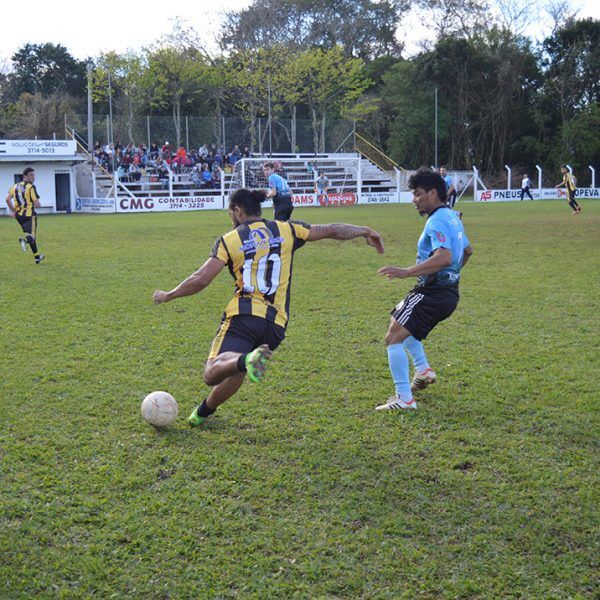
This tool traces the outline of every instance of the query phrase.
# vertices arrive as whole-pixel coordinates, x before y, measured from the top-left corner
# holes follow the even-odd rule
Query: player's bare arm
[[[428,275],[436,273],[452,264],[452,256],[450,251],[445,248],[438,248],[429,259],[407,268],[391,266],[384,266],[377,271],[381,276],[386,276],[390,279],[397,278],[401,279],[413,277],[418,277],[424,275]]]
[[[378,253],[384,254],[384,246],[380,234],[368,227],[364,226],[357,226],[349,224],[328,224],[326,225],[311,225],[310,233],[306,241],[317,241],[323,239],[331,239],[343,241],[363,237],[366,239],[367,244],[375,248]]]
[[[463,259],[461,264],[461,268],[465,266],[469,259],[472,255],[473,254],[473,250],[471,246],[469,245],[464,249],[463,254]]]
[[[267,188],[266,193],[266,197],[268,198],[272,198],[276,196],[277,192],[276,188]]]
[[[224,267],[225,263],[219,259],[211,257],[195,272],[183,281],[175,288],[170,291],[156,290],[153,295],[154,304],[159,304],[168,302],[177,298],[193,295],[200,292],[208,286]]]
[[[14,216],[16,211],[12,203],[12,195],[8,194],[5,200],[10,212],[10,216]]]

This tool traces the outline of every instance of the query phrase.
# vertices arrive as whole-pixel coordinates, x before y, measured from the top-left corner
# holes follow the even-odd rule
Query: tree
[[[57,93],[64,93],[80,99],[86,98],[86,70],[85,61],[79,61],[72,57],[64,46],[49,43],[41,44],[31,44],[27,43],[12,56],[12,71],[7,78],[10,88],[10,99],[17,100],[21,94],[26,93],[47,96]]]
[[[134,142],[135,138],[133,129],[135,112],[140,108],[142,88],[141,84],[146,66],[143,57],[134,53],[128,53],[121,55],[114,52],[101,54],[96,63],[93,82],[94,88],[94,99],[108,102],[109,75],[112,98],[118,115],[126,115],[126,125],[129,142]]]
[[[550,114],[556,113],[559,117],[555,128],[561,153],[565,159],[570,159],[573,151],[573,140],[569,123],[580,111],[586,111],[592,104],[600,102],[600,80],[598,76],[600,72],[600,21],[589,19],[571,22],[556,31],[543,42],[542,66],[544,73],[544,83],[542,93],[542,101]]]
[[[302,90],[302,100],[308,107],[311,115],[313,126],[313,140],[315,152],[325,152],[325,130],[327,114],[338,111],[344,116],[353,108],[371,82],[366,76],[363,61],[357,58],[344,60],[342,48],[338,46],[328,51],[317,49],[308,50],[297,56],[293,66]]]
[[[144,71],[141,81],[141,85],[151,108],[171,112],[176,132],[176,145],[181,144],[181,120],[183,108],[204,107],[213,95],[215,85],[215,70],[196,48],[166,46],[149,51],[147,58],[148,67]]]
[[[401,12],[408,8],[411,0],[382,0],[378,2],[371,0],[255,0],[249,7],[240,11],[227,13],[220,37],[222,49],[235,50],[249,50],[274,46],[284,46],[299,51],[313,47],[328,49],[341,45],[346,56],[369,58],[400,53],[401,47],[395,35]]]

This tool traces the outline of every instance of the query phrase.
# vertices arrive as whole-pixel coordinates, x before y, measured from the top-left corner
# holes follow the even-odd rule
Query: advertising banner
[[[4,140],[0,142],[0,156],[75,156],[76,152],[76,142],[71,140]]]
[[[85,198],[77,197],[75,203],[75,211],[85,213],[115,213],[115,202],[114,198]]]
[[[363,192],[360,197],[360,204],[383,204],[398,203],[399,201],[397,192]]]
[[[331,193],[326,195],[326,198],[323,194],[319,196],[319,204],[322,206],[349,206],[354,205],[358,203],[358,198],[355,192],[347,192],[345,193]]]
[[[129,213],[134,212],[154,212],[177,211],[206,210],[223,208],[223,200],[221,195],[214,196],[175,197],[141,197],[137,198],[127,197],[120,197],[117,201],[117,212]]]
[[[516,201],[521,201],[521,189],[505,190],[490,190],[478,191],[476,201],[481,202]],[[546,199],[566,199],[566,190],[563,188],[543,188],[541,189],[530,189],[531,194],[535,200]],[[600,199],[600,188],[578,188],[576,191],[576,198],[589,199]],[[523,200],[530,200],[526,195]]]

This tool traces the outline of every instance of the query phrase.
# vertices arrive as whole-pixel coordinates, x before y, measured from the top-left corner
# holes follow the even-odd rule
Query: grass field
[[[230,227],[225,212],[169,214],[40,217],[40,246],[48,259],[39,267],[19,250],[17,224],[0,219],[0,265],[2,368],[0,406],[0,598],[573,598],[597,598],[598,590],[600,204],[589,201],[580,216],[572,216],[565,202],[508,203],[464,206],[464,221],[476,253],[463,273],[462,298],[456,313],[434,331],[425,344],[439,379],[410,414],[376,414],[372,408],[393,393],[383,341],[390,310],[410,288],[410,281],[388,282],[375,273],[382,264],[412,265],[422,221],[410,205],[296,210],[294,217],[309,221],[366,223],[383,232],[387,253],[382,258],[361,241],[308,243],[296,256],[289,335],[273,361],[265,384],[247,385],[201,430],[189,430],[184,418],[207,392],[202,380],[203,363],[233,284],[226,271],[201,295],[157,307],[150,302],[154,288],[170,289],[205,260],[215,239]],[[140,420],[139,405],[145,394],[164,388],[177,398],[181,412],[176,424],[159,433]]]

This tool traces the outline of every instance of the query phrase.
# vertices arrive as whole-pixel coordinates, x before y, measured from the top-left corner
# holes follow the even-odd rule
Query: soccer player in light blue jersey
[[[450,316],[456,308],[459,298],[458,288],[461,270],[473,252],[461,221],[455,212],[446,206],[446,185],[441,175],[428,169],[421,169],[409,178],[409,188],[413,193],[413,202],[420,215],[428,217],[423,231],[418,241],[416,265],[406,268],[387,266],[381,268],[378,273],[391,279],[417,277],[417,284],[401,303],[391,312],[392,318],[385,338],[390,369],[397,393],[389,399],[387,403],[377,406],[375,410],[412,409],[418,408],[412,393],[436,382],[436,374],[429,364],[422,342],[436,325]],[[415,374],[411,385],[409,375],[409,355],[415,367]]]
[[[267,198],[272,198],[275,212],[274,219],[278,221],[289,221],[293,210],[292,197],[291,191],[287,181],[281,176],[275,172],[275,164],[272,162],[266,162],[263,166],[263,173],[268,179],[268,189],[266,193]]]

